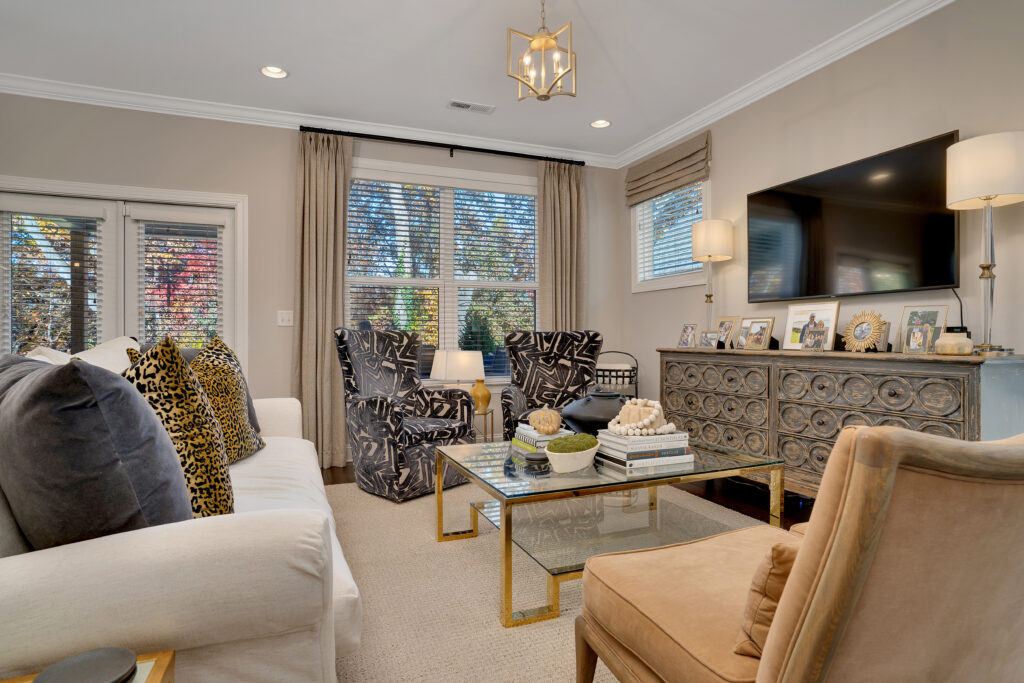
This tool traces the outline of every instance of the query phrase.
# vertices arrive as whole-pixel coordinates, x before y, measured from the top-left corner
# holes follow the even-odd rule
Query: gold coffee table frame
[[[593,487],[542,492],[514,497],[506,497],[493,490],[474,473],[444,453],[439,447],[435,452],[436,470],[437,542],[443,542],[477,537],[479,525],[478,518],[485,503],[475,502],[470,504],[470,529],[448,532],[444,530],[443,483],[444,466],[452,467],[496,499],[500,506],[500,582],[501,624],[508,628],[559,617],[560,583],[582,577],[582,570],[557,574],[547,573],[547,604],[541,607],[512,611],[512,533],[511,514],[513,506],[562,499],[574,498],[647,488],[649,492],[648,510],[653,519],[657,509],[657,487],[663,486],[759,473],[769,473],[770,509],[770,524],[781,528],[784,494],[784,462],[763,463],[757,457],[734,453],[729,456],[741,460],[749,460],[750,464],[708,472],[669,474],[659,478],[619,482]]]

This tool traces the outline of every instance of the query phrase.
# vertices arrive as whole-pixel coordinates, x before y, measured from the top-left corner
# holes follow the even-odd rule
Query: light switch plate
[[[294,318],[293,311],[289,310],[285,311],[277,311],[277,326],[290,327],[294,325]]]

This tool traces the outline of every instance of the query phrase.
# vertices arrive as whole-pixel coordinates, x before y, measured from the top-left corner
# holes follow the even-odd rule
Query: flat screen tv
[[[748,230],[748,301],[761,302],[959,287],[957,216],[945,207],[946,149],[958,140],[958,130],[748,195],[747,200]]]

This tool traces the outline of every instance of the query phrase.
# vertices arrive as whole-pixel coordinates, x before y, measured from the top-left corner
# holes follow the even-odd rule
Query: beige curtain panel
[[[538,164],[538,246],[540,253],[540,299],[538,306],[540,327],[552,330],[578,330],[582,324],[584,301],[584,195],[583,166],[541,160]]]
[[[711,138],[710,131],[706,131],[668,150],[629,168],[626,177],[626,190],[627,204],[631,206],[656,196],[708,178],[711,155]]]
[[[347,461],[343,384],[333,333],[334,328],[343,323],[343,303],[345,260],[345,231],[349,181],[352,159],[352,138],[328,134],[300,132],[297,180],[297,224],[298,228],[296,270],[297,284],[295,334],[295,352],[293,356],[293,392],[302,402],[304,436],[315,443],[323,467],[343,466]]]

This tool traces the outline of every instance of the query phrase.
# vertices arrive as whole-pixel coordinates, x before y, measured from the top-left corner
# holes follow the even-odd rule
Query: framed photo
[[[881,315],[874,311],[861,311],[850,320],[843,333],[843,339],[846,350],[856,352],[865,352],[869,349],[876,348],[881,339],[884,325]]]
[[[700,333],[699,347],[704,348],[717,348],[718,335],[716,330],[707,330]]]
[[[684,323],[679,340],[678,347],[681,348],[692,348],[697,346],[698,341],[697,337],[698,325],[697,323]]]
[[[752,318],[743,318],[740,323],[739,331],[735,348],[751,350],[763,350],[768,348],[771,340],[771,335],[774,324],[774,316]]]
[[[839,301],[831,302],[795,304],[789,305],[787,323],[783,336],[783,348],[793,350],[828,351],[832,349],[839,308]]]
[[[740,318],[737,316],[729,316],[725,317],[719,317],[716,323],[717,337],[717,341],[722,342],[725,348],[729,348],[734,342],[739,326]]]
[[[900,340],[902,353],[932,353],[934,349],[934,343],[941,333],[945,326],[948,309],[948,305],[918,305],[914,306],[905,306],[902,313],[900,327]]]
[[[888,322],[883,322],[880,339],[875,346],[876,350],[883,353],[888,351],[888,343],[889,341],[891,324]]]

